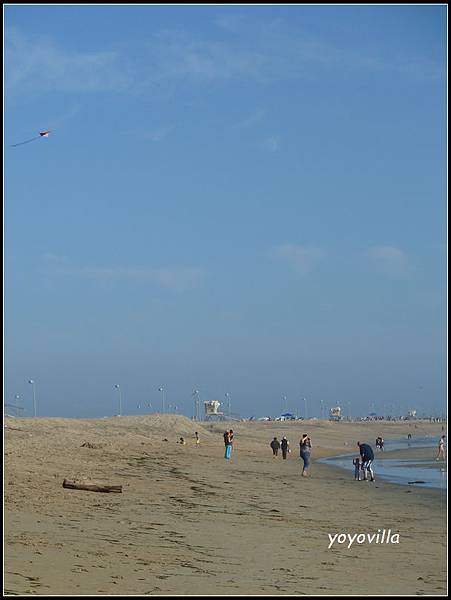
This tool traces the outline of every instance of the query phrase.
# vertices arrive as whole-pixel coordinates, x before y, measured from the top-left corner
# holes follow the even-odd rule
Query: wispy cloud
[[[51,254],[45,254],[43,258],[49,273],[53,275],[62,276],[82,277],[100,281],[125,281],[141,283],[148,283],[177,292],[183,292],[198,287],[204,278],[204,272],[201,268],[193,267],[164,267],[152,268],[148,267],[120,266],[103,267],[93,266],[76,266],[70,265],[66,258]]]
[[[444,70],[442,65],[440,65],[432,60],[420,57],[406,57],[398,60],[396,67],[400,74],[406,76],[415,81],[423,82],[424,81],[436,81],[444,77]]]
[[[274,153],[278,151],[280,147],[280,144],[281,140],[279,136],[270,136],[262,141],[261,146],[264,150]]]
[[[298,274],[305,275],[311,272],[322,258],[325,256],[324,250],[318,247],[297,245],[298,244],[283,244],[274,248],[272,254],[274,257],[282,260],[295,270]]]
[[[266,116],[266,111],[262,108],[258,107],[242,120],[235,124],[235,128],[247,128],[262,120]]]
[[[146,79],[151,81],[166,80],[186,81],[199,83],[212,82],[223,82],[238,79],[266,80],[271,56],[265,51],[246,42],[238,44],[228,40],[221,40],[195,37],[187,31],[180,31],[166,30],[154,36],[144,44],[144,53],[151,58],[151,66]]]
[[[412,270],[412,266],[410,265],[406,254],[400,248],[392,246],[373,246],[368,251],[368,255],[373,264],[381,271],[386,274],[393,276],[401,276],[405,275]]]
[[[50,91],[77,92],[123,91],[131,84],[131,77],[127,72],[124,62],[118,53],[114,51],[102,51],[82,52],[65,49],[57,45],[51,40],[39,35],[28,35],[14,28],[10,28],[5,31],[5,88],[12,93],[17,91],[39,93]]]
[[[250,19],[241,15],[230,14],[216,19],[211,35],[195,34],[187,29],[168,29],[151,33],[147,39],[135,39],[124,46],[84,51],[66,48],[41,34],[29,35],[15,28],[6,28],[5,33],[5,83],[7,91],[42,93],[48,91],[81,92],[95,92],[104,91],[144,93],[151,88],[155,90],[174,89],[179,85],[224,84],[234,81],[245,81],[265,84],[302,77],[308,68],[323,69],[345,68],[395,72],[402,76],[428,81],[444,77],[445,69],[442,63],[412,55],[386,56],[382,47],[371,52],[362,53],[343,45],[334,44],[283,19]]]
[[[84,267],[78,270],[80,275],[96,279],[111,280],[128,280],[142,282],[148,282],[177,291],[183,291],[197,287],[203,276],[202,270],[197,268],[176,267],[154,268],[116,267]]]
[[[122,131],[122,135],[129,135],[140,139],[147,140],[152,142],[157,143],[163,140],[169,136],[175,129],[175,125],[166,125],[168,126],[163,126],[152,129],[137,129]]]
[[[291,77],[301,75],[307,66],[360,69],[374,72],[379,71],[391,72],[418,81],[427,82],[435,80],[444,79],[446,71],[446,63],[413,53],[400,53],[396,56],[387,53],[383,45],[363,52],[338,44],[331,44],[328,40],[312,34],[301,26],[296,26],[282,18],[252,19],[238,12],[234,14],[229,12],[216,18],[215,23],[217,27],[234,36],[235,44],[243,39],[252,40],[254,45],[259,48],[268,59],[264,64],[267,71],[265,77],[277,78],[274,68],[278,69],[280,78]]]
[[[153,142],[158,142],[164,139],[175,129],[175,125],[168,125],[170,126],[165,126],[157,128],[153,130],[142,133],[143,138],[150,140]]]
[[[247,24],[248,20],[244,15],[237,13],[230,13],[219,15],[215,20],[215,25],[223,30],[228,31],[233,33],[237,33],[241,31]]]

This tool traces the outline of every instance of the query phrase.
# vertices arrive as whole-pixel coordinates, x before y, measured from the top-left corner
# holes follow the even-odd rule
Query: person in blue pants
[[[302,438],[300,441],[300,457],[303,459],[304,463],[302,472],[301,476],[307,477],[309,472],[311,452],[312,448],[312,444],[311,439],[307,434],[303,434]]]
[[[224,433],[225,454],[225,459],[229,459],[231,458],[232,450],[232,445],[233,433],[232,431],[232,436],[231,438],[230,432],[226,430]]]

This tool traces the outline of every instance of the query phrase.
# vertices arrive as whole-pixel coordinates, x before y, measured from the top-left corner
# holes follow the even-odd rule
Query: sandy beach
[[[4,594],[101,595],[219,595],[392,594],[445,595],[447,591],[446,552],[446,493],[440,490],[414,488],[381,482],[355,482],[348,473],[330,466],[315,463],[315,459],[349,451],[357,455],[356,440],[373,442],[378,434],[387,439],[405,437],[409,431],[416,436],[431,436],[434,441],[441,435],[441,424],[380,423],[272,422],[196,423],[182,416],[152,415],[85,420],[54,418],[6,418],[4,432]],[[399,543],[330,544],[329,534],[374,534],[384,529],[398,535]],[[298,448],[299,438],[304,431],[313,438],[313,461],[310,478],[302,478]],[[104,493],[62,488],[64,478],[81,482],[123,486],[123,493]],[[285,435],[290,440],[292,452],[286,461],[271,458],[270,439]],[[223,430],[232,427],[236,435],[232,460],[224,461]],[[195,446],[194,431],[200,432],[200,446]],[[186,439],[186,446],[177,443],[181,435]]]

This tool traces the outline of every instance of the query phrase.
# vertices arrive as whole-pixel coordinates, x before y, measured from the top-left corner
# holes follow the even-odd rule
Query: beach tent
[[[278,420],[282,420],[280,421],[287,420],[295,420],[296,418],[293,414],[289,413],[285,413],[279,416],[281,417],[278,417]]]

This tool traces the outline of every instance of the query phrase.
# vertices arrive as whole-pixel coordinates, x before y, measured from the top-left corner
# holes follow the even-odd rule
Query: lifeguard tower
[[[216,400],[204,401],[205,420],[224,420],[224,413],[219,410],[221,403]]]
[[[330,409],[329,414],[329,420],[332,421],[340,421],[342,417],[341,414],[341,407],[337,406]]]

